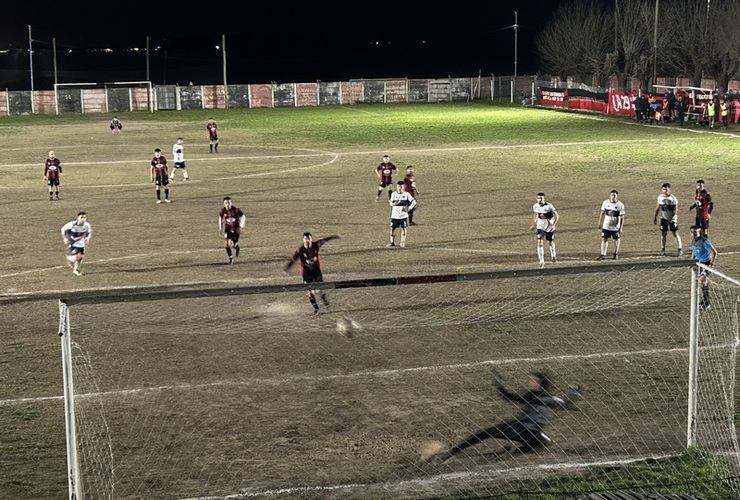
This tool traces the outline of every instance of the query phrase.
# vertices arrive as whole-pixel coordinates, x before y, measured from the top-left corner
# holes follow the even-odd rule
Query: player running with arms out
[[[661,189],[661,193],[658,197],[654,217],[654,224],[658,224],[658,217],[660,217],[660,229],[662,233],[661,246],[660,256],[666,256],[666,249],[667,231],[671,231],[677,244],[677,255],[680,256],[683,254],[681,237],[678,232],[677,198],[671,192],[671,185],[668,183],[663,183]]]
[[[397,228],[401,228],[401,240],[400,245],[403,249],[406,245],[408,220],[409,212],[413,210],[416,205],[416,201],[410,193],[404,190],[404,181],[398,181],[396,185],[396,190],[390,197],[389,204],[392,208],[390,226],[390,243],[386,246],[391,247],[395,246],[395,232]]]
[[[695,225],[690,228],[692,236],[691,244],[693,256],[696,261],[709,267],[713,267],[718,253],[708,238],[703,232],[701,227]],[[700,307],[704,310],[709,310],[711,307],[709,289],[709,282],[706,269],[700,268],[699,278],[699,282],[702,292],[702,297],[700,301]]]
[[[225,249],[229,260],[228,264],[233,264],[234,257],[238,257],[240,252],[239,238],[240,238],[241,229],[245,227],[246,217],[242,210],[232,204],[231,198],[227,196],[223,200],[223,207],[220,211],[218,220],[219,230],[222,233],[225,240]]]
[[[217,124],[213,118],[209,118],[206,126],[208,134],[209,140],[209,146],[210,148],[209,153],[213,153],[215,148],[215,152],[218,153],[218,147],[219,141],[217,129]]]
[[[56,199],[59,200],[59,189],[60,177],[62,173],[62,167],[59,159],[55,157],[55,153],[53,150],[48,152],[48,157],[45,163],[44,178],[49,186],[49,199],[51,202],[54,198],[54,194],[56,195]]]
[[[165,203],[170,203],[168,186],[169,182],[167,160],[161,154],[161,150],[158,148],[154,150],[155,156],[151,159],[150,180],[155,183],[156,193],[156,203],[159,204],[162,202],[161,197],[161,188],[164,188],[165,200],[164,198]]]
[[[602,238],[600,255],[596,260],[605,260],[608,248],[608,243],[610,238],[615,239],[615,246],[613,255],[613,259],[617,260],[620,247],[620,240],[624,222],[625,208],[623,203],[618,200],[618,191],[613,189],[610,193],[609,198],[602,203],[598,226],[601,231],[601,238]]]
[[[501,439],[519,443],[518,451],[524,453],[537,449],[551,442],[551,438],[542,430],[552,417],[556,409],[574,409],[578,400],[582,397],[583,389],[580,384],[570,384],[565,399],[551,395],[549,391],[551,384],[550,378],[543,372],[535,372],[530,375],[528,385],[528,390],[521,394],[510,392],[506,387],[506,382],[495,369],[493,374],[498,393],[504,400],[520,404],[521,408],[520,412],[510,419],[498,424],[483,429],[469,436],[447,449],[440,450],[426,459],[445,461],[466,449],[487,439]]]
[[[545,263],[544,252],[544,240],[549,241],[549,246],[550,256],[553,263],[556,263],[556,252],[554,238],[554,234],[559,217],[559,214],[551,203],[547,202],[544,193],[541,192],[536,194],[536,203],[533,205],[534,219],[530,229],[536,229],[537,233],[537,254],[540,267],[544,267]]]
[[[91,226],[87,221],[87,213],[81,210],[78,214],[76,219],[69,222],[61,227],[61,234],[64,244],[68,247],[68,252],[66,257],[68,264],[72,269],[72,273],[76,276],[81,276],[80,267],[90,240],[92,232]]]
[[[374,170],[379,180],[378,189],[375,200],[379,201],[383,189],[388,188],[388,197],[390,198],[393,192],[393,177],[397,171],[397,167],[391,162],[388,155],[384,155],[381,163]]]
[[[169,177],[170,181],[174,180],[175,174],[177,170],[181,170],[184,180],[187,180],[189,179],[184,157],[184,151],[183,140],[180,136],[174,145],[173,144],[172,150],[174,166],[174,169],[170,172]]]
[[[303,280],[304,283],[318,283],[323,282],[322,271],[319,258],[319,253],[322,246],[327,242],[339,238],[336,234],[314,241],[310,232],[303,233],[303,244],[299,246],[290,258],[284,269],[287,273],[296,261],[300,262]],[[322,301],[327,308],[330,304],[324,290],[309,290],[308,296],[315,315],[319,315],[319,306],[316,299],[316,295],[319,294]]]
[[[701,229],[704,235],[708,235],[709,223],[714,206],[714,202],[710,193],[706,190],[704,180],[699,179],[696,183],[695,202],[689,208],[690,211],[696,209],[696,220],[695,225]]]

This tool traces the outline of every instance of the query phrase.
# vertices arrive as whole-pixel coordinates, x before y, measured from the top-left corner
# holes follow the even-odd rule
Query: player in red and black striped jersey
[[[404,184],[404,191],[410,193],[417,202],[417,205],[408,212],[408,221],[409,225],[416,225],[413,219],[415,210],[418,206],[418,196],[419,192],[415,180],[414,168],[412,165],[408,165],[406,169],[406,174],[403,180]]]
[[[208,133],[210,150],[209,153],[213,153],[215,147],[215,152],[218,153],[218,146],[219,140],[217,130],[217,124],[213,118],[208,119],[207,126],[206,126]]]
[[[60,177],[62,173],[62,167],[59,159],[55,157],[55,153],[53,150],[48,152],[48,158],[45,163],[44,178],[47,182],[49,189],[49,199],[51,202],[54,198],[54,194],[56,195],[56,199],[59,200],[59,187]]]
[[[287,273],[296,261],[300,262],[303,280],[304,283],[318,283],[323,281],[322,272],[319,257],[320,248],[327,242],[339,238],[339,236],[334,235],[323,238],[314,242],[310,232],[303,233],[303,245],[297,248],[286,265],[284,269]],[[326,307],[330,306],[324,290],[309,290],[309,298],[314,310],[314,314],[319,315],[319,307],[316,298],[316,294],[319,294]]]
[[[239,256],[240,250],[239,241],[241,230],[245,224],[246,217],[242,210],[232,204],[231,198],[227,196],[223,201],[223,207],[219,213],[219,231],[222,231],[225,241],[225,249],[229,260],[229,264],[233,264],[233,258]]]
[[[695,225],[701,229],[704,236],[708,234],[709,223],[714,204],[711,194],[706,190],[704,180],[697,180],[697,183],[695,195],[695,203],[691,205],[689,209],[690,211],[696,209],[696,220]]]
[[[156,203],[158,204],[162,203],[160,189],[164,186],[165,198],[165,203],[170,203],[169,196],[169,189],[168,187],[169,181],[167,161],[165,157],[161,156],[161,150],[158,148],[154,150],[155,156],[151,159],[150,180],[155,183],[156,191]]]
[[[376,201],[378,201],[384,188],[388,188],[388,194],[389,200],[394,190],[393,178],[398,168],[391,162],[388,155],[384,155],[383,160],[374,170],[379,179],[378,192],[377,190]]]

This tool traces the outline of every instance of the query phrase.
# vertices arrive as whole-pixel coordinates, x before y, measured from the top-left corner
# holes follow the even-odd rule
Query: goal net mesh
[[[133,498],[230,499],[276,496],[291,498],[409,498],[437,496],[488,497],[513,493],[576,495],[563,476],[600,474],[594,490],[659,489],[652,469],[679,475],[684,464],[696,457],[686,452],[691,294],[690,268],[625,265],[546,272],[518,272],[445,277],[437,282],[397,285],[405,280],[379,280],[325,290],[332,305],[314,317],[305,290],[271,287],[129,295],[69,302],[75,415],[81,499]],[[707,460],[721,479],[737,475],[737,441],[734,431],[734,384],[737,290],[732,284],[713,283],[713,310],[702,314],[695,445],[728,459]],[[492,379],[492,368],[504,375],[512,392],[525,392],[528,373],[544,369],[553,378],[552,394],[563,398],[572,382],[582,384],[584,392],[576,407],[557,411],[544,428],[552,442],[528,453],[518,453],[514,443],[489,438],[447,460],[429,459],[432,452],[460,441],[472,432],[513,418],[519,405],[501,398]]]

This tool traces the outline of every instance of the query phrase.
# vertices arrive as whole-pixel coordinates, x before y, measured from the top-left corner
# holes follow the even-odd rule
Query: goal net
[[[507,494],[556,495],[562,499],[596,491],[619,490],[713,492],[726,499],[740,492],[731,479],[740,472],[734,422],[734,378],[737,331],[737,285],[716,275],[711,278],[712,309],[702,311],[690,294],[699,290],[686,261],[662,264],[620,265],[455,275],[376,279],[319,284],[331,304],[314,317],[304,285],[223,288],[223,284],[190,289],[179,287],[75,294],[60,301],[60,334],[65,355],[70,489],[76,499],[369,498],[488,497]],[[530,372],[545,371],[552,381],[551,394],[568,401],[543,426],[550,442],[525,453],[508,440],[487,439],[446,459],[435,453],[486,427],[512,419],[521,406],[500,396],[494,382],[494,368],[512,393],[524,393]],[[569,384],[582,385],[582,398],[570,397]]]
[[[72,113],[109,113],[139,111],[154,111],[154,96],[152,90],[152,85],[150,81],[136,81],[132,82],[84,83],[58,83],[54,85],[57,107],[57,114]]]

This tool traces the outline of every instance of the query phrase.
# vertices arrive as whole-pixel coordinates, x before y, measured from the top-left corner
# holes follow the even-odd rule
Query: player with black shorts
[[[54,194],[56,195],[56,199],[59,200],[59,187],[60,177],[62,173],[62,167],[59,159],[55,157],[55,153],[53,150],[48,152],[48,157],[45,163],[44,178],[47,182],[49,189],[49,199],[51,202],[54,198]]]
[[[296,261],[300,261],[303,280],[304,283],[319,283],[323,281],[322,272],[319,257],[320,248],[327,242],[339,238],[336,234],[314,241],[310,232],[303,233],[303,244],[299,246],[290,258],[284,269],[287,273]],[[316,298],[316,294],[319,294],[325,306],[329,307],[329,302],[324,291],[309,290],[308,296],[315,314],[319,315],[319,308]]]
[[[388,197],[390,198],[394,190],[393,178],[398,168],[391,162],[388,155],[384,155],[383,160],[374,170],[379,179],[378,191],[375,200],[379,201],[380,196],[384,188],[388,188]]]
[[[164,198],[165,203],[170,203],[168,186],[169,180],[167,162],[166,158],[161,155],[161,150],[157,147],[154,151],[155,155],[151,160],[150,181],[155,182],[156,194],[156,203],[158,204],[162,203],[160,190],[164,186],[165,200]]]
[[[239,240],[241,230],[244,226],[246,217],[242,210],[232,204],[231,198],[227,196],[223,200],[223,207],[220,211],[219,216],[219,231],[223,232],[223,236],[225,240],[225,249],[229,260],[228,264],[233,264],[234,257],[238,257],[240,252]]]

